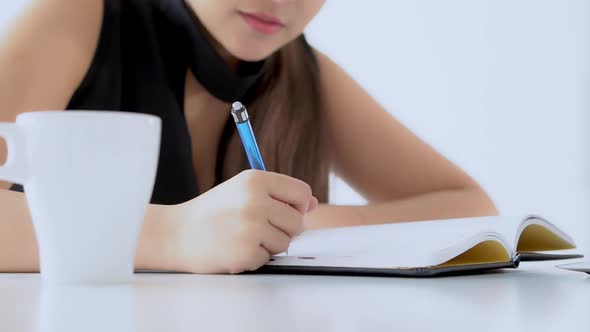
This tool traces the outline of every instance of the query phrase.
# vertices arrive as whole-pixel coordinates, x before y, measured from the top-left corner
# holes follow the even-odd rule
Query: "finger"
[[[260,236],[260,244],[272,255],[278,254],[286,251],[287,250],[291,240],[291,238],[281,230],[275,227],[269,223],[262,226],[259,232]]]
[[[319,202],[317,198],[314,196],[312,196],[309,207],[307,211],[308,213],[313,211],[314,210],[319,206]]]
[[[302,181],[282,174],[267,172],[270,176],[267,189],[271,197],[294,207],[301,213],[306,213],[309,207],[312,195],[312,191],[309,185]]]
[[[254,271],[258,269],[267,263],[272,255],[268,250],[261,245],[255,249],[255,251],[252,260],[247,269],[249,271]]]
[[[290,238],[292,238],[300,233],[303,226],[303,214],[298,211],[297,209],[290,205],[271,198],[268,204],[267,217],[269,223],[274,227],[282,231]]]

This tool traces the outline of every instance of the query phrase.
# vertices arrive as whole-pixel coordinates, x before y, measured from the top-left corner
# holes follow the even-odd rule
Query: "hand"
[[[174,266],[181,271],[195,273],[238,273],[257,269],[266,263],[272,255],[281,253],[287,250],[292,238],[302,232],[305,214],[318,206],[318,200],[313,196],[309,185],[297,179],[276,173],[252,170],[243,172],[196,198],[188,202],[176,206],[171,222],[174,223],[174,235],[169,244],[174,254]]]

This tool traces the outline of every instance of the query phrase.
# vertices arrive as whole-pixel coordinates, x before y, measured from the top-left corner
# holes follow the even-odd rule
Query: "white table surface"
[[[69,287],[62,288],[42,286],[39,274],[0,274],[0,331],[68,332],[73,331],[336,331],[571,331],[590,331],[590,278],[587,274],[565,271],[554,268],[555,263],[530,263],[523,263],[518,270],[508,270],[480,275],[426,279],[254,275],[222,276],[138,274],[131,285],[119,286]]]

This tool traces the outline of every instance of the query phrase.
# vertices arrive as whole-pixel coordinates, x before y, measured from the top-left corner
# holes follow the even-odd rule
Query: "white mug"
[[[0,169],[0,179],[23,185],[34,226],[39,248],[41,274],[45,282],[58,283],[118,283],[130,281],[133,273],[135,252],[146,209],[152,194],[157,168],[160,145],[161,120],[155,116],[122,112],[86,111],[46,111],[25,113],[17,117],[16,123],[0,123],[0,136],[5,138],[8,150],[7,162]]]

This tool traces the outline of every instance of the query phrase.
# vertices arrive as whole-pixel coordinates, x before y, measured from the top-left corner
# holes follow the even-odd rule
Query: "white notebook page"
[[[438,265],[456,256],[484,240],[496,240],[504,245],[509,253],[513,254],[513,240],[521,220],[517,218],[497,217],[480,217],[403,223],[330,229],[304,232],[293,241],[286,256],[278,257],[270,265],[292,264],[297,265],[321,265],[336,266],[340,264],[364,266],[386,265],[382,267],[417,267]],[[296,257],[307,257],[302,260]],[[314,257],[313,261],[308,257]]]

